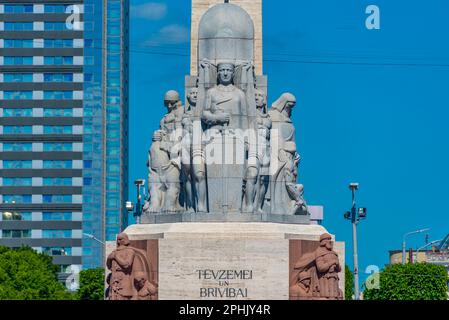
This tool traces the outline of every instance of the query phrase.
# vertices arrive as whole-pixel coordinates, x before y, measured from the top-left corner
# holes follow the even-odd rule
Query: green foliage
[[[19,249],[12,249],[0,246],[0,300],[72,300],[73,296],[57,279],[58,266],[54,265],[51,257],[45,254],[41,254],[28,247],[23,247]]]
[[[380,289],[364,289],[364,300],[447,300],[448,282],[449,280],[447,271],[444,266],[425,263],[417,263],[411,264],[409,263],[404,265],[397,264],[386,266],[384,270],[380,272]]]
[[[345,269],[345,300],[351,300],[353,299],[354,289],[354,276],[352,272],[348,266],[346,264]]]
[[[97,268],[95,269],[88,269],[80,271],[80,287],[77,293],[77,298],[81,300],[104,300],[105,280],[104,268]]]

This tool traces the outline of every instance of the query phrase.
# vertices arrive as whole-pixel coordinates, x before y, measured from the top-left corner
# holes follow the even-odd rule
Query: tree
[[[353,299],[354,289],[354,276],[352,272],[348,266],[346,264],[345,269],[345,300],[351,300]]]
[[[365,300],[447,300],[448,283],[449,279],[447,271],[444,266],[425,263],[409,263],[404,265],[400,264],[388,265],[380,272],[379,277],[380,284],[379,288],[365,289],[364,296]]]
[[[6,247],[0,246],[0,300],[70,300],[74,297],[57,278],[58,266],[52,263],[52,258],[46,254],[38,253],[29,247],[24,247],[17,249],[11,249]]]
[[[77,298],[81,300],[104,300],[105,280],[104,268],[97,268],[95,269],[88,269],[80,271],[80,287],[77,293]]]

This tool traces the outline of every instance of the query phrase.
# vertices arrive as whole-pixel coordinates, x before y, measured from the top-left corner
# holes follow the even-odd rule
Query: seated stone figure
[[[235,67],[234,63],[222,62],[217,65],[217,84],[211,88],[207,90],[204,108],[202,112],[202,118],[205,128],[203,141],[205,146],[203,152],[206,165],[209,207],[210,212],[219,213],[240,212],[245,171],[244,164],[244,143],[239,130],[247,130],[249,126],[247,98],[244,91],[234,85]],[[239,154],[238,149],[243,149]]]

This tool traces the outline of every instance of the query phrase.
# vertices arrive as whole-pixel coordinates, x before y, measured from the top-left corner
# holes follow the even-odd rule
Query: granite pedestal
[[[289,299],[289,290],[294,272],[292,260],[314,250],[318,245],[319,236],[327,232],[324,226],[266,222],[180,222],[178,223],[142,224],[129,226],[125,231],[131,241],[131,245],[148,252],[154,281],[158,283],[158,299],[165,300],[169,299],[182,300],[187,299],[198,300],[205,299],[276,300]],[[333,249],[339,253],[340,264],[344,267],[344,244],[337,242]],[[344,288],[344,268],[340,275],[340,288]]]

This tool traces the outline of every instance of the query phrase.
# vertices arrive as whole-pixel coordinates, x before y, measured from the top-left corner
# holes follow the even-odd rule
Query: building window
[[[44,39],[44,48],[72,48],[73,46],[73,39]]]
[[[3,168],[6,169],[31,169],[32,167],[32,160],[3,160]]]
[[[71,169],[72,165],[72,161],[70,160],[44,160],[43,165],[44,169]]]
[[[72,126],[44,126],[44,134],[71,134],[72,132]]]
[[[71,230],[55,230],[49,229],[51,230],[42,230],[42,237],[45,238],[70,238],[71,236]]]
[[[116,212],[107,212],[106,215],[106,224],[111,225],[115,225],[120,223],[119,218],[119,217]]]
[[[44,99],[49,100],[68,100],[73,99],[73,92],[71,91],[44,91]]]
[[[108,177],[106,181],[107,181],[106,186],[107,184],[107,190],[110,191],[119,191],[119,186],[120,186],[119,182],[119,178],[115,177]]]
[[[32,143],[3,143],[3,150],[4,152],[23,151],[32,151]]]
[[[31,56],[5,56],[4,59],[4,65],[32,65],[33,63],[33,57]]]
[[[72,220],[72,213],[70,212],[43,212],[43,220],[46,221],[68,221]]]
[[[43,247],[43,253],[53,256],[68,256],[72,255],[72,248],[70,247]]]
[[[72,144],[70,143],[44,143],[44,151],[49,152],[56,151],[54,152],[63,151],[72,151]]]
[[[84,81],[87,82],[92,82],[93,80],[93,74],[89,73],[85,73],[84,76]]]
[[[3,238],[30,238],[31,236],[31,230],[3,230],[3,233],[2,231]]]
[[[3,126],[3,134],[32,134],[32,126]]]
[[[4,26],[5,31],[32,31],[33,29],[33,22],[6,22],[5,21]]]
[[[56,108],[44,108],[44,117],[72,117],[73,115],[73,109],[67,109],[69,108],[64,109]]]
[[[5,4],[4,7],[4,12],[7,13],[33,13],[33,5],[31,4],[18,5],[16,4]]]
[[[4,100],[31,100],[33,96],[33,92],[31,91],[4,91],[4,97],[3,95]]]
[[[90,56],[85,56],[84,59],[84,64],[87,65],[94,65],[94,57]]]
[[[32,219],[32,213],[30,212],[14,212],[4,211],[6,212],[2,212],[2,220],[5,221],[31,221]]]
[[[71,5],[65,4],[45,4],[44,7],[44,12],[47,13],[66,13],[67,8]]]
[[[33,39],[4,39],[4,48],[33,48]]]
[[[73,56],[45,56],[44,59],[44,64],[47,65],[72,65],[73,63]]]
[[[33,82],[33,75],[30,73],[5,73],[4,76],[4,82]]]
[[[3,195],[3,202],[6,203],[32,203],[32,196],[30,195],[18,195],[14,194],[16,195]]]
[[[93,40],[91,39],[84,39],[84,48],[93,48]]]
[[[44,73],[44,82],[73,82],[73,74],[69,73]]]
[[[28,178],[16,177],[12,178],[8,177],[4,177],[6,178],[3,178],[3,185],[6,186],[32,186],[32,178]]]
[[[88,186],[92,185],[92,178],[90,177],[87,177],[83,178],[83,184],[84,186]]]
[[[30,108],[6,108],[4,109],[3,110],[3,117],[32,117],[33,115],[33,110]]]
[[[64,177],[65,178],[51,177],[45,177],[47,178],[43,178],[43,185],[46,186],[71,186],[72,184],[72,178],[68,178]]]
[[[85,170],[87,168],[92,168],[92,161],[90,160],[84,160],[84,166]]]
[[[47,31],[58,31],[69,30],[66,25],[66,22],[44,22],[44,29]]]
[[[72,201],[72,195],[43,195],[43,203],[71,203]]]

